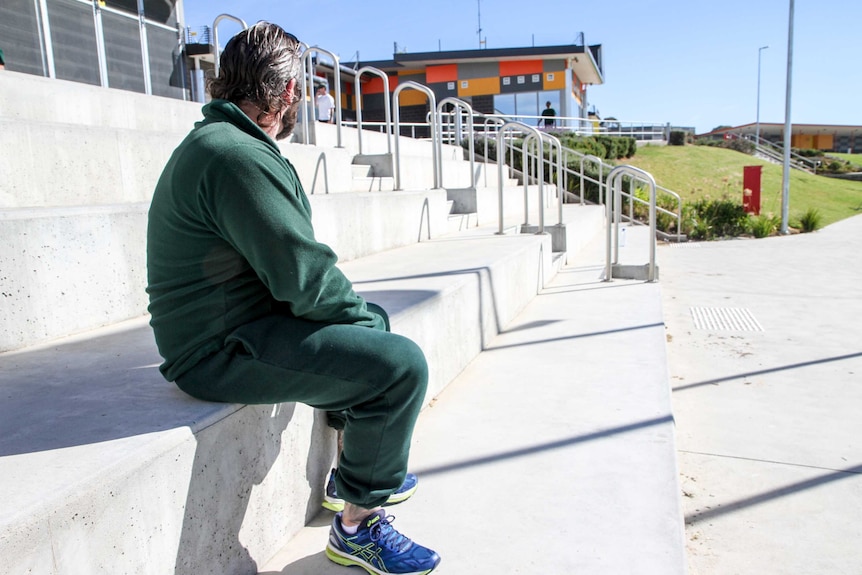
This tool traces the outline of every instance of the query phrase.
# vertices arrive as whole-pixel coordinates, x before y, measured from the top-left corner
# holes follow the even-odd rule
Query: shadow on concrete
[[[857,353],[847,354],[803,362],[796,363],[767,369],[745,372],[685,385],[673,387],[672,392],[684,391],[709,385],[717,385],[724,382],[756,376],[796,369],[834,362],[842,361],[862,357],[862,351]]]
[[[416,474],[424,477],[437,474],[445,473],[461,469],[494,463],[504,460],[528,456],[541,452],[565,448],[578,444],[636,431],[650,427],[674,422],[673,415],[664,416],[604,430],[519,449],[497,453],[483,457],[432,467],[414,470]]]
[[[698,512],[686,515],[685,520],[686,525],[693,525],[703,521],[707,521],[719,516],[732,513],[777,499],[846,479],[858,479],[857,475],[862,474],[862,464],[845,469],[836,471],[803,481],[798,482],[779,488],[710,509],[702,512]]]
[[[102,336],[61,343],[37,349],[4,353],[0,359],[0,457],[97,443],[192,425],[207,421],[221,412],[236,410],[241,406],[207,403],[187,396],[172,383],[165,381],[157,369],[162,360],[158,354],[150,327],[146,325]]]

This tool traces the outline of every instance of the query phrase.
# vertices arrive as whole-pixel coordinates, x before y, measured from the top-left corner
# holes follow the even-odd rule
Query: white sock
[[[347,526],[342,520],[341,523],[341,527],[343,531],[347,534],[352,535],[357,533],[359,525]]]

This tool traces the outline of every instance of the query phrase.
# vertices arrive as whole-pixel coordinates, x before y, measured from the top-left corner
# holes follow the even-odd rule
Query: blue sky
[[[769,46],[761,55],[760,122],[784,123],[785,113],[789,0],[606,0],[602,2],[485,0],[438,0],[432,4],[387,0],[286,2],[282,0],[185,0],[185,20],[190,27],[210,25],[218,14],[230,13],[251,24],[262,19],[276,22],[308,44],[320,46],[347,60],[382,60],[392,58],[395,43],[410,52],[479,49],[479,22],[488,48],[564,45],[573,44],[582,31],[587,43],[603,45],[605,85],[589,87],[588,98],[602,117],[614,116],[622,121],[660,123],[695,127],[699,134],[720,125],[747,124],[756,121],[758,47]],[[862,0],[795,0],[791,120],[795,123],[862,125],[862,32]],[[240,28],[226,21],[218,27],[222,43]]]

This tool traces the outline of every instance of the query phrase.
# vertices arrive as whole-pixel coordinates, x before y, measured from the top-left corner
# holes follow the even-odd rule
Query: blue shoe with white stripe
[[[440,556],[432,550],[417,544],[394,529],[391,524],[395,517],[386,515],[385,511],[381,509],[367,517],[359,526],[356,534],[351,535],[344,532],[341,523],[342,513],[337,513],[333,520],[325,553],[330,560],[340,565],[361,567],[373,575],[399,574],[404,575],[425,575],[433,570],[440,562]]]

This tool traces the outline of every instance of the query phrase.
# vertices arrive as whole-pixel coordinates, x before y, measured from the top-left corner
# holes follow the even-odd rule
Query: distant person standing
[[[552,107],[552,103],[549,101],[546,102],[546,107],[541,113],[542,118],[540,120],[539,124],[544,124],[545,129],[551,128],[556,126],[556,110]]]
[[[322,122],[332,123],[334,120],[334,116],[333,112],[335,107],[335,103],[333,98],[327,91],[326,86],[322,85],[317,88],[316,104],[318,112],[318,120]]]
[[[5,58],[2,49],[0,49],[0,70],[4,70],[5,68]]]

